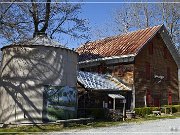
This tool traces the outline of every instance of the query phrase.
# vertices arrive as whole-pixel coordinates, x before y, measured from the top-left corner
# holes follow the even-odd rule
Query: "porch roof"
[[[115,78],[110,75],[104,74],[100,74],[91,72],[87,72],[79,71],[78,73],[77,80],[79,84],[83,85],[83,87],[88,89],[95,90],[105,90],[109,91],[114,90],[114,91],[125,90],[131,90],[130,88],[125,85]]]
[[[108,96],[114,99],[125,99],[125,97],[119,94],[108,94]]]

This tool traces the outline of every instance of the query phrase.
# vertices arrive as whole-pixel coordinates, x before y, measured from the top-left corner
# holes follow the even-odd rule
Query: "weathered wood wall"
[[[133,78],[134,64],[124,63],[120,63],[113,65],[105,65],[103,62],[102,65],[94,67],[89,67],[84,69],[84,71],[94,72],[99,73],[108,73],[114,77],[116,77],[116,78],[121,80],[124,84],[130,87],[132,87],[133,82]]]
[[[154,106],[168,104],[168,93],[171,92],[172,94],[172,103],[176,105],[179,101],[178,82],[178,69],[176,64],[165,44],[162,39],[159,35],[157,35],[145,46],[144,47],[136,57],[135,60],[134,77],[135,89],[136,107],[141,107],[145,105],[144,95],[145,96],[146,96],[150,95],[149,104],[147,103],[148,106]]]

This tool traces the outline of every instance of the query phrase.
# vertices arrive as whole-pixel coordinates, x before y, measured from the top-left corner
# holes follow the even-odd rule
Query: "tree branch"
[[[61,21],[58,25],[52,32],[50,35],[51,39],[53,35],[58,29],[66,20],[67,19],[67,15],[64,17],[63,17]]]
[[[3,16],[4,15],[5,15],[7,11],[8,11],[15,1],[15,0],[7,7],[7,8],[1,15],[0,20],[2,20]]]

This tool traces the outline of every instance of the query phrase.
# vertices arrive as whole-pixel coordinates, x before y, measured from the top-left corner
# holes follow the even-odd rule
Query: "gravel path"
[[[117,126],[100,128],[94,128],[81,130],[77,129],[76,130],[72,130],[62,133],[61,132],[47,133],[50,134],[56,135],[58,134],[65,135],[69,134],[74,135],[82,134],[80,135],[92,135],[96,134],[101,135],[119,135],[136,134],[140,135],[143,134],[153,135],[160,134],[176,134],[180,135],[180,118],[176,118],[178,119],[165,119],[149,121],[144,122],[140,123],[125,123]]]

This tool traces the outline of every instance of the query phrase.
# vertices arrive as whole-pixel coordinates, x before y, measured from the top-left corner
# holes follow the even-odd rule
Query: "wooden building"
[[[170,104],[176,104],[180,103],[180,92],[178,84],[178,67],[180,70],[180,57],[164,25],[160,25],[132,32],[95,41],[86,43],[75,50],[80,54],[79,60],[79,69],[82,71],[96,72],[98,73],[109,74],[116,78],[125,85],[131,89],[131,110],[135,107],[154,106],[160,106]]]

